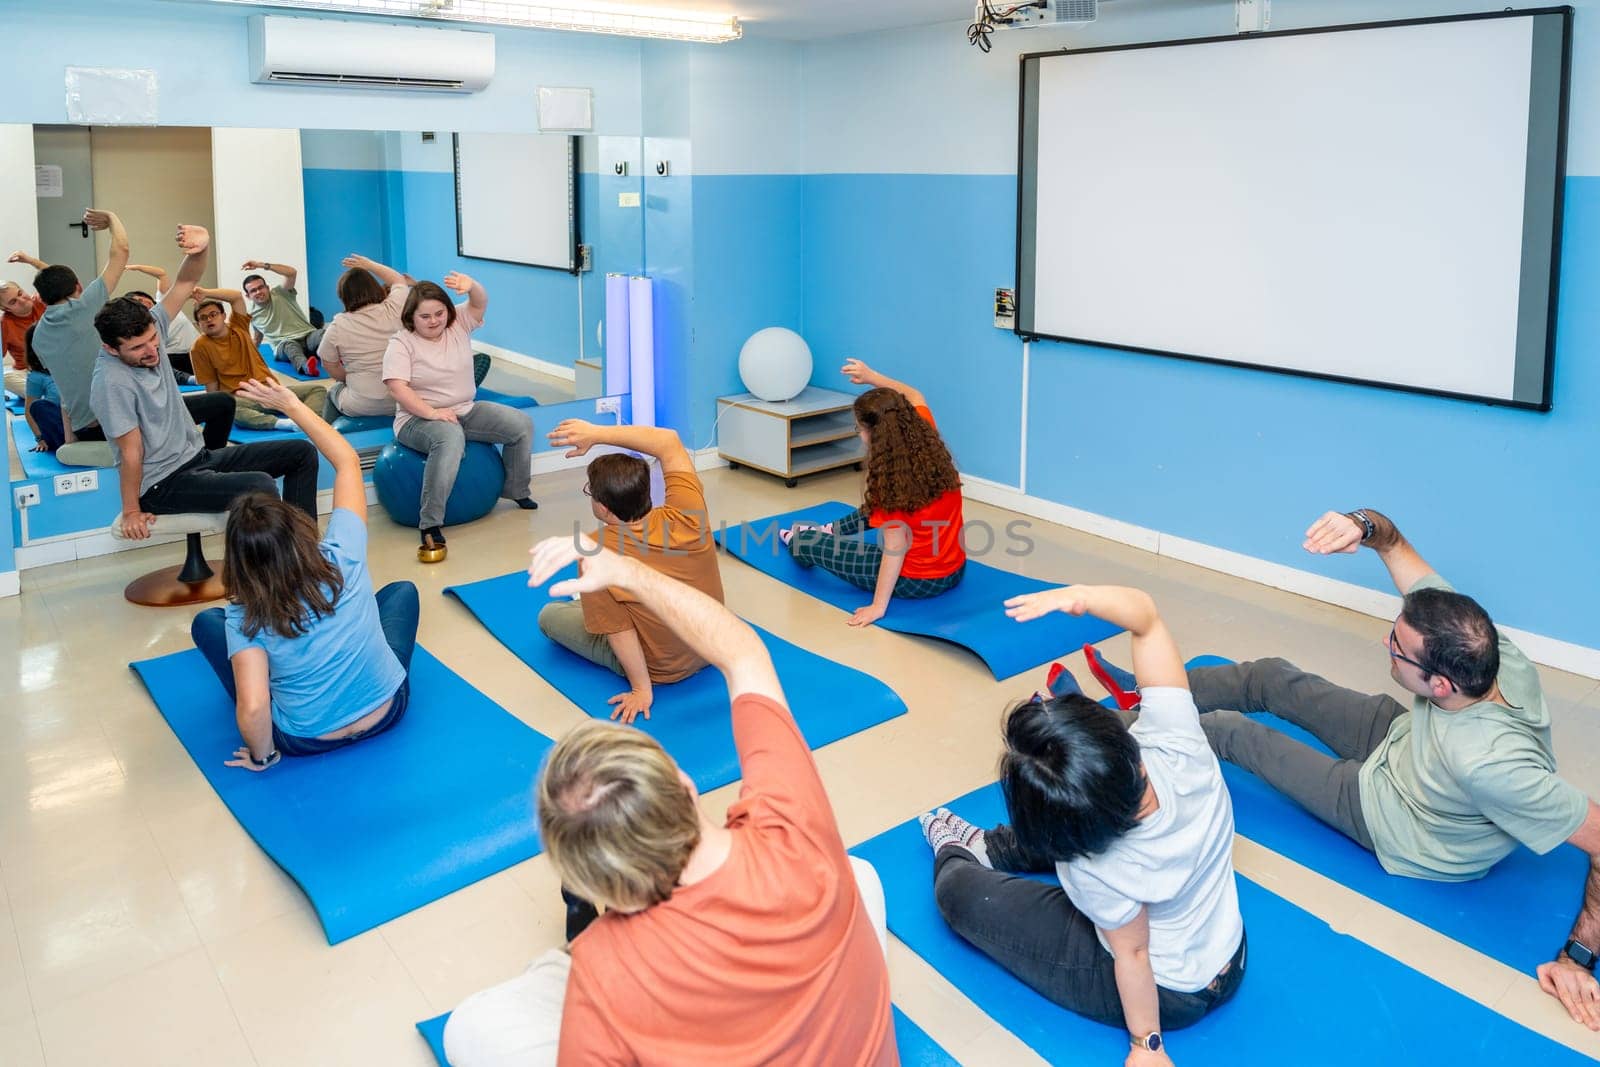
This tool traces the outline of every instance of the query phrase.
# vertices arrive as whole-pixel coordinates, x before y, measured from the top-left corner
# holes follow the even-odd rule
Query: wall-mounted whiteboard
[[[1023,56],[1017,333],[1549,409],[1563,176],[1571,9],[1550,9]]]
[[[570,135],[457,133],[454,141],[458,252],[463,256],[572,271],[577,268],[576,139]]]

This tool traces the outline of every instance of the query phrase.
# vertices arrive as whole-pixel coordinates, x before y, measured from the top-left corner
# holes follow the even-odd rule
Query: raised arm
[[[443,285],[451,291],[468,296],[468,306],[481,321],[487,308],[487,296],[486,291],[481,284],[471,277],[459,272],[452,271],[444,276]]]
[[[266,261],[254,260],[248,260],[242,265],[241,270],[263,270],[280,275],[283,280],[284,287],[292,290],[296,288],[298,273],[296,268],[283,264],[277,264]]]
[[[100,277],[108,293],[114,292],[119,285],[130,256],[129,240],[120,218],[115,213],[96,209],[90,209],[84,212],[83,222],[95,231],[105,230],[109,231],[111,243],[106,265],[102,271]]]
[[[549,443],[556,448],[567,447],[566,458],[583,457],[594,445],[606,445],[630,450],[652,456],[660,462],[663,473],[694,472],[694,462],[675,431],[667,428],[639,426],[606,426],[593,424],[581,419],[562,420],[548,435]]]
[[[1031,621],[1054,610],[1074,615],[1091,614],[1128,630],[1132,638],[1133,669],[1139,688],[1156,687],[1188,688],[1187,673],[1177,645],[1160,616],[1152,598],[1144,591],[1127,587],[1074,585],[1011,598],[1005,602],[1007,615],[1019,621]]]
[[[280,411],[301,429],[335,471],[332,493],[333,507],[351,511],[364,521],[368,512],[360,460],[352,445],[277,378],[267,381],[248,380],[240,385],[237,394],[268,409]]]
[[[364,255],[352,254],[345,257],[341,262],[341,266],[348,268],[357,268],[364,269],[371,273],[387,286],[393,286],[399,284],[407,284],[405,278],[397,271]]]
[[[36,270],[43,270],[49,264],[21,250],[16,250],[7,259],[7,263],[24,263]]]
[[[1568,944],[1563,946],[1553,962],[1539,965],[1537,973],[1542,990],[1559,999],[1573,1020],[1595,1031],[1600,1031],[1600,985],[1593,972],[1593,962],[1581,967],[1568,952],[1573,941],[1591,953],[1600,953],[1600,807],[1590,800],[1586,819],[1568,842],[1588,853],[1590,860],[1580,911],[1571,929]]]
[[[143,274],[150,277],[155,281],[156,293],[158,298],[162,296],[169,291],[169,278],[167,273],[162,267],[154,265],[129,263],[126,268],[127,271]]]
[[[240,290],[224,288],[202,288],[196,284],[191,294],[193,299],[197,302],[213,299],[219,299],[227,303],[234,313],[248,317],[248,311],[244,296]]]
[[[720,603],[687,584],[665,576],[638,562],[597,547],[587,536],[550,537],[533,546],[529,586],[542,585],[574,561],[580,561],[580,576],[553,584],[549,593],[554,598],[615,587],[629,592],[695,652],[723,672],[731,698],[750,693],[787,704],[766,647],[754,630]]]
[[[184,257],[172,286],[161,299],[161,305],[170,319],[179,314],[205,270],[208,261],[210,236],[205,228],[197,225],[180,225],[177,229],[176,242]]]
[[[1388,517],[1369,507],[1348,513],[1327,512],[1306,531],[1303,547],[1310,552],[1322,555],[1338,553],[1354,554],[1363,543],[1376,552],[1388,570],[1394,585],[1402,595],[1410,591],[1417,581],[1434,573],[1434,569],[1419,555]]]
[[[927,406],[924,394],[910,385],[893,379],[871,368],[861,360],[852,358],[847,360],[841,370],[852,383],[877,388],[889,388],[901,393],[912,406]]]

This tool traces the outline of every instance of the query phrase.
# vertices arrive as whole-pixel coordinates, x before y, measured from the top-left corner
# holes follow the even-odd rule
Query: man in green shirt
[[[298,271],[291,266],[249,259],[241,267],[245,270],[264,270],[280,275],[284,282],[270,288],[261,274],[248,274],[241,287],[248,302],[248,310],[254,328],[273,346],[275,358],[292,364],[299,373],[319,376],[320,368],[317,353],[323,334],[323,329],[314,328],[300,308],[295,287]]]
[[[1277,658],[1189,671],[1188,677],[1208,740],[1218,755],[1248,770],[1363,846],[1392,874],[1441,881],[1464,881],[1481,877],[1520,843],[1541,855],[1568,841],[1590,854],[1591,866],[1581,911],[1563,948],[1537,971],[1542,988],[1559,999],[1576,1021],[1600,1031],[1600,985],[1592,974],[1600,943],[1600,808],[1575,786],[1556,776],[1549,715],[1536,669],[1473,599],[1454,591],[1417,553],[1388,518],[1368,508],[1346,514],[1328,512],[1307,531],[1304,548],[1316,554],[1355,553],[1363,543],[1377,552],[1405,601],[1387,640],[1392,676],[1412,696],[1409,708],[1389,697],[1346,690]],[[1337,754],[1333,758],[1241,713],[1270,711],[1308,730]],[[1102,680],[1118,684],[1120,672],[1092,660]]]

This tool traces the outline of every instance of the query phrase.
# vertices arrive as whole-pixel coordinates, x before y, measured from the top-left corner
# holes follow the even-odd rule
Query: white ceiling
[[[771,39],[806,40],[964,19],[971,20],[975,5],[974,0],[616,0],[629,5],[737,14],[747,36]]]

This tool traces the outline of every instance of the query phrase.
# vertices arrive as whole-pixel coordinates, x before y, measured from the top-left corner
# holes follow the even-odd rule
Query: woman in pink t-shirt
[[[383,380],[396,401],[395,432],[397,442],[426,456],[420,503],[421,562],[437,562],[445,558],[445,539],[441,530],[448,501],[468,440],[502,444],[505,475],[501,496],[528,510],[538,507],[528,494],[531,462],[532,419],[522,411],[500,404],[476,401],[470,333],[482,325],[488,297],[479,282],[457,271],[444,278],[444,286],[468,297],[466,305],[456,305],[440,285],[426,280],[413,286],[401,314],[402,328],[389,343],[383,358]]]
[[[411,289],[401,273],[360,254],[353,254],[341,260],[345,269],[335,288],[344,309],[328,324],[318,351],[323,366],[337,383],[328,391],[328,400],[341,416],[393,416],[396,404],[383,380],[382,364],[389,341],[402,328],[400,317]]]

